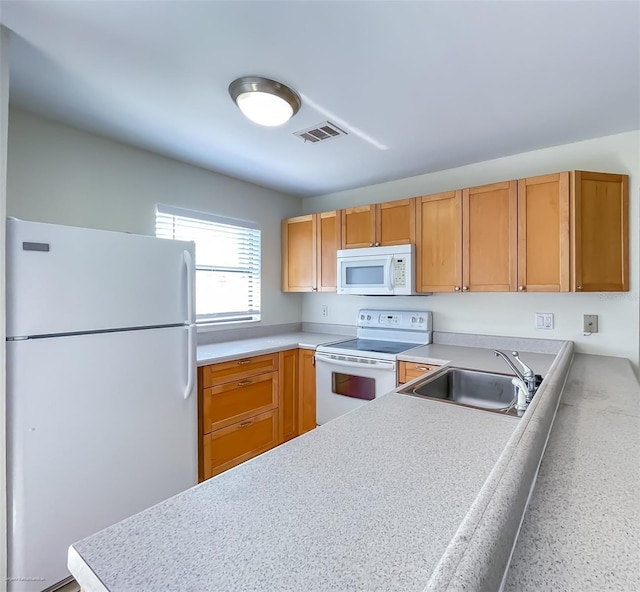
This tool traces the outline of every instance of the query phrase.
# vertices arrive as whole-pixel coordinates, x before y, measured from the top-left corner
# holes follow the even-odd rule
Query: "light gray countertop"
[[[69,563],[74,574],[81,574],[83,562],[100,579],[80,581],[86,592],[236,591],[348,591],[421,592],[435,567],[518,423],[518,419],[391,393],[240,466],[73,545]]]
[[[503,575],[530,486],[524,477],[534,474],[555,411],[571,356],[571,348],[558,355],[527,353],[521,357],[539,373],[546,374],[552,361],[555,369],[545,389],[552,394],[536,397],[525,417],[517,419],[392,393],[156,506],[75,544],[69,551],[69,567],[87,592],[190,590],[196,591],[293,590],[431,591],[492,590]],[[635,561],[640,537],[638,523],[639,387],[627,360],[577,354],[506,581],[508,592],[536,590],[634,590],[640,587]],[[350,337],[330,334],[294,333],[198,347],[199,365],[300,346],[309,347]],[[498,343],[479,348],[434,344],[400,355],[407,361],[440,363],[505,372],[507,365],[493,355],[493,346],[511,350]]]
[[[352,336],[323,333],[294,332],[261,337],[201,345],[197,346],[197,365],[199,366],[236,359],[241,357],[265,354],[295,348],[306,348],[315,349],[318,345],[353,338]]]
[[[514,553],[505,588],[506,592],[571,591],[601,591],[634,592],[640,589],[640,388],[627,359],[577,354],[574,359],[539,473],[537,482]]]

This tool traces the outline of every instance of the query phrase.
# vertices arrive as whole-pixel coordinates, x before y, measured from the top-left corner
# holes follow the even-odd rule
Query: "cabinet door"
[[[375,240],[375,205],[365,205],[346,209],[341,211],[342,225],[342,249],[358,248],[374,246]]]
[[[287,350],[279,353],[279,389],[280,393],[279,402],[279,441],[280,443],[290,440],[298,435],[298,349]]]
[[[518,183],[518,291],[569,292],[570,243],[569,224],[569,172],[564,172],[544,176],[522,179]]]
[[[283,291],[290,292],[309,292],[317,290],[316,279],[316,218],[313,214],[282,220],[282,255]]]
[[[628,175],[623,175],[574,171],[572,175],[572,216],[573,270],[572,287],[573,291],[629,291],[628,237]]]
[[[299,396],[299,435],[316,428],[316,376],[314,360],[315,351],[308,349],[299,349],[299,386],[298,390]]]
[[[462,284],[462,191],[453,191],[444,193],[417,198],[416,211],[417,242],[416,255],[416,291],[421,292],[443,292],[460,291]]]
[[[256,456],[278,445],[278,410],[273,410],[210,433],[205,436],[203,446],[204,465],[203,478],[207,479]]]
[[[406,244],[415,244],[415,199],[406,199],[402,200],[379,204],[375,205],[376,238],[375,242],[377,246],[386,246]]]
[[[463,291],[514,291],[516,287],[517,251],[517,181],[509,181],[463,190]]]
[[[334,211],[317,214],[317,280],[316,284],[319,292],[336,291],[337,287],[337,251],[341,246],[341,223],[339,212]]]
[[[204,389],[203,396],[203,433],[207,433],[277,407],[278,403],[278,372],[270,372]]]
[[[441,367],[438,365],[410,362],[400,360],[398,368],[398,384],[403,384],[439,368]]]

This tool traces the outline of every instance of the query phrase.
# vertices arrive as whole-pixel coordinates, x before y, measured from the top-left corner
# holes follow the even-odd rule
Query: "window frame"
[[[241,323],[254,323],[262,321],[262,230],[259,224],[253,221],[227,217],[165,204],[156,204],[155,217],[155,237],[171,240],[191,240],[196,244],[195,267],[196,295],[198,272],[211,273],[240,273],[248,276],[247,284],[255,286],[246,293],[246,300],[254,305],[247,310],[226,312],[218,311],[212,314],[197,314],[198,304],[196,300],[196,324],[199,330]],[[245,254],[248,263],[247,267],[198,263],[198,244],[195,239],[170,230],[171,218],[175,229],[184,232],[189,230],[190,226],[195,230],[200,225],[200,231],[205,230],[207,225],[211,225],[211,231],[215,231],[214,225],[222,225],[229,228],[230,234],[238,236],[244,241],[244,245],[239,245],[239,251],[244,246]],[[176,224],[176,219],[191,220],[195,223]],[[257,262],[255,254],[246,255],[257,250]]]

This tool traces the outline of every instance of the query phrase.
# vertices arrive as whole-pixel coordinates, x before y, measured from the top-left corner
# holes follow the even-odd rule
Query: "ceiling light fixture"
[[[300,97],[294,90],[276,81],[262,77],[246,76],[233,81],[229,86],[229,94],[246,117],[255,123],[265,126],[277,126],[284,123],[297,113],[301,105]]]

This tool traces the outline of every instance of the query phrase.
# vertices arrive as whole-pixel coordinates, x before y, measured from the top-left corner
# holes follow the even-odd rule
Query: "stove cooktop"
[[[410,343],[358,338],[333,344],[324,347],[364,352],[370,352],[392,354],[397,354],[412,348],[418,347],[422,344],[416,343]]]

